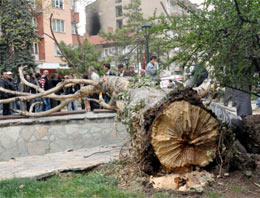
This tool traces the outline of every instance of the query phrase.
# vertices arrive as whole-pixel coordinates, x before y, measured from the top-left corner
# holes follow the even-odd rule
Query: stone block
[[[49,146],[47,141],[36,141],[32,142],[26,143],[27,149],[30,155],[42,155],[47,153],[49,149]]]
[[[77,124],[68,124],[66,127],[67,131],[66,129],[66,132],[68,135],[74,134],[76,134],[80,133],[81,129],[82,131],[82,126]]]
[[[33,126],[26,126],[28,127],[24,127],[21,132],[21,134],[23,138],[25,141],[29,141],[31,137],[34,132],[34,130],[35,130]]]
[[[9,149],[15,146],[16,142],[15,141],[14,142],[12,138],[7,135],[4,135],[0,136],[0,145],[5,148],[8,149]]]
[[[47,128],[45,127],[41,127],[37,129],[34,133],[34,135],[37,140],[39,140],[45,136],[46,136],[47,130]]]

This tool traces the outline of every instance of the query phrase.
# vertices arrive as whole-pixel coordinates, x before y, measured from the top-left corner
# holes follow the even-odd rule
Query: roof
[[[87,37],[90,44],[96,45],[100,45],[108,43],[114,43],[114,41],[108,41],[104,38],[98,35],[93,35],[95,36],[91,36]]]

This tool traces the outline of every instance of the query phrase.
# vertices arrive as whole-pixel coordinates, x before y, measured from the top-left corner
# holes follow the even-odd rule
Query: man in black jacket
[[[14,90],[13,84],[12,84],[10,80],[8,80],[8,77],[7,72],[2,72],[2,77],[0,81],[0,87],[2,87],[6,89],[13,90]],[[10,103],[5,103],[7,104],[3,104],[3,115],[11,115],[10,107]],[[11,97],[13,96],[7,93],[1,92],[1,99],[7,99]]]
[[[59,78],[57,73],[52,73],[50,78],[48,82],[48,89],[52,89],[52,88],[56,87],[56,86],[60,81],[61,83],[61,79]],[[50,107],[53,108],[59,105],[60,103],[60,101],[52,99],[50,99]],[[60,95],[60,91],[59,91],[54,94]]]

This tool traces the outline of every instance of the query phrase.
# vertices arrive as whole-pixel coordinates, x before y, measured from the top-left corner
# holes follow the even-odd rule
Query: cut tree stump
[[[151,141],[154,151],[160,162],[166,169],[173,170],[177,168],[188,167],[192,165],[197,165],[201,167],[207,166],[214,157],[217,149],[217,140],[219,122],[207,111],[198,106],[191,104],[184,100],[180,101],[175,101],[169,105],[160,113],[154,121],[152,128]]]

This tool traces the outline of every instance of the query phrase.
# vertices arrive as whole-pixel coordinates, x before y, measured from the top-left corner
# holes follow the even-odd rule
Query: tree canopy
[[[260,70],[260,31],[259,33],[260,23],[259,17],[260,11],[260,0],[205,0],[201,9],[195,9],[179,3],[181,7],[187,11],[188,15],[177,16],[170,18],[164,18],[156,30],[163,32],[172,32],[174,36],[170,40],[169,45],[173,48],[177,49],[172,61],[177,61],[184,66],[188,66],[196,64],[207,65],[213,78],[219,82],[221,86],[240,88],[237,84],[240,84],[245,81],[251,85],[257,85],[259,77],[257,74]]]
[[[152,16],[148,18],[143,17],[143,12],[141,8],[141,0],[131,0],[130,3],[123,7],[123,15],[125,23],[122,28],[117,28],[115,32],[99,32],[100,36],[104,37],[108,40],[114,41],[116,46],[120,47],[122,49],[128,48],[128,53],[122,54],[118,54],[120,55],[114,57],[117,61],[121,62],[126,56],[130,57],[130,61],[135,62],[142,62],[143,56],[145,52],[144,48],[145,44],[145,35],[149,35],[149,39],[150,55],[156,55],[159,57],[163,54],[166,58],[170,50],[165,44],[166,40],[161,38],[161,32],[155,31],[149,31],[151,30],[143,31],[142,26],[144,22],[150,22],[152,27],[156,25],[162,16],[158,16],[156,10],[154,12]]]
[[[0,0],[0,24],[1,28],[0,43],[0,69],[4,70],[8,70],[17,71],[18,67],[24,65],[31,66],[31,67],[35,66],[33,58],[31,54],[32,46],[33,42],[37,40],[38,37],[36,33],[36,29],[37,27],[32,24],[32,14],[28,5],[30,1],[26,0]]]
[[[103,65],[101,61],[98,60],[101,56],[101,52],[95,49],[95,47],[88,42],[88,39],[85,39],[80,46],[71,45],[71,44],[68,45],[63,42],[60,42],[60,46],[63,51],[65,54],[77,68],[80,73],[82,74],[86,73],[88,67],[93,66],[96,70],[98,73],[102,73],[103,69]],[[63,56],[62,58],[66,63],[66,60]]]

